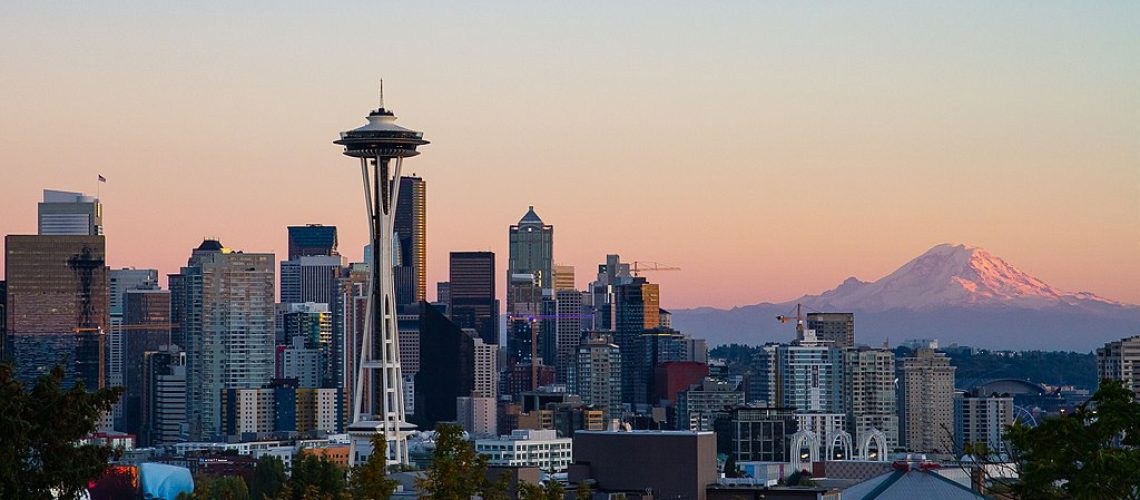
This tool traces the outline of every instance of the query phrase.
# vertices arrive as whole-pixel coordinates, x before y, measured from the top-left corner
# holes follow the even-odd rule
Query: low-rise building
[[[489,457],[489,465],[517,467],[521,466],[536,467],[544,471],[553,472],[565,470],[572,461],[573,440],[569,438],[559,438],[554,430],[535,430],[517,429],[508,436],[501,436],[496,439],[480,439],[475,442],[477,452]]]

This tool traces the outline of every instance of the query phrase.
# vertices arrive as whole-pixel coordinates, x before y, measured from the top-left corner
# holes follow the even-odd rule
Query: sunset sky
[[[1140,304],[1140,2],[846,2],[842,3],[684,2],[487,2],[2,2],[0,12],[0,234],[35,234],[36,205],[44,188],[94,192],[100,174],[110,266],[157,267],[163,274],[176,272],[205,235],[244,251],[286,253],[286,226],[315,223],[339,226],[342,254],[359,260],[366,230],[359,166],[330,142],[375,107],[377,79],[384,77],[387,107],[432,142],[404,166],[428,182],[429,298],[447,274],[448,251],[493,250],[505,276],[508,227],[532,206],[555,230],[555,261],[575,266],[582,287],[607,253],[679,266],[680,272],[656,274],[665,307],[728,306],[784,300],[834,287],[848,276],[875,280],[940,242],[978,245],[1056,287]]]

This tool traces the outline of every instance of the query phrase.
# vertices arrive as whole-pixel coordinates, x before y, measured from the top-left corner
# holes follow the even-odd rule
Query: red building
[[[693,384],[698,384],[710,373],[706,363],[691,361],[671,361],[659,364],[655,369],[654,401],[668,400],[672,406],[676,404],[678,392],[686,390]]]

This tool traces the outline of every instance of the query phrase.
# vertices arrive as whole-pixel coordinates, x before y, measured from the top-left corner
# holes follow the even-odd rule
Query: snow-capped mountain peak
[[[1081,305],[1086,303],[1119,304],[1087,292],[1073,293],[1059,290],[1024,272],[982,248],[966,245],[941,244],[934,247],[890,274],[874,282],[864,282],[849,277],[839,287],[816,296],[806,296],[799,300],[818,309],[824,307],[834,310],[855,310],[922,309],[961,306],[999,306],[1038,309],[1061,305]]]

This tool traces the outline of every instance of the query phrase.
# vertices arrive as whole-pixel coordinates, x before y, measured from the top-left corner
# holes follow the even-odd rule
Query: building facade
[[[950,452],[955,443],[953,411],[954,385],[956,368],[951,365],[948,357],[929,348],[920,348],[909,357],[903,358],[899,372],[900,433],[901,445],[910,451],[921,452]]]
[[[497,439],[479,439],[475,441],[476,452],[488,457],[488,463],[493,466],[520,467],[535,467],[550,473],[564,471],[573,460],[573,442],[571,438],[559,438],[554,430],[540,430],[520,429],[514,431],[508,436],[502,436]]]
[[[843,406],[847,414],[848,432],[857,439],[876,430],[881,432],[886,438],[888,449],[893,450],[899,446],[898,433],[899,429],[898,418],[897,392],[894,385],[895,373],[895,361],[893,352],[886,349],[848,349],[844,352],[843,371]]]
[[[1108,379],[1121,381],[1125,387],[1133,391],[1137,398],[1140,398],[1140,334],[1117,341],[1109,342],[1096,350],[1098,379]]]
[[[449,267],[449,292],[450,296],[449,311],[451,319],[457,326],[475,329],[486,344],[499,344],[498,323],[498,304],[496,298],[495,273],[495,255],[491,252],[451,252]]]

